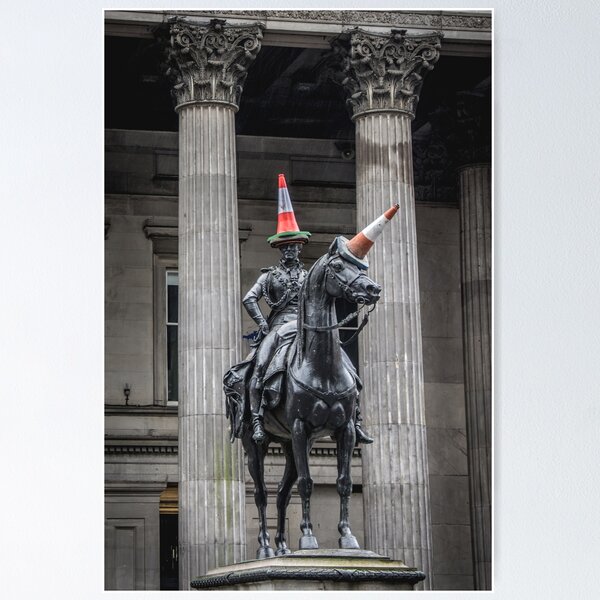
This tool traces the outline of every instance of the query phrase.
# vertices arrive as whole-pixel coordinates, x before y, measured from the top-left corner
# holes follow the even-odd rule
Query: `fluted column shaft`
[[[179,515],[179,565],[180,589],[190,589],[191,580],[212,568],[245,560],[245,488],[241,444],[230,445],[222,384],[223,374],[241,358],[240,282],[235,137],[235,116],[248,68],[261,48],[262,29],[260,25],[228,27],[223,20],[214,19],[205,25],[192,24],[178,18],[170,25],[166,57],[179,117]]]
[[[396,203],[400,205],[399,212],[369,252],[369,274],[383,289],[381,300],[361,338],[361,374],[364,380],[363,414],[368,428],[377,440],[362,453],[365,542],[369,549],[392,557],[424,571],[427,577],[419,587],[432,589],[432,542],[424,400],[422,347],[412,153],[411,121],[414,116],[425,74],[433,68],[439,57],[441,33],[408,36],[405,31],[392,29],[391,34],[376,34],[356,28],[336,42],[336,54],[342,58],[343,84],[346,88],[356,127],[356,192],[358,231]]]
[[[214,567],[237,562],[245,558],[245,495],[241,446],[230,444],[222,388],[222,375],[240,356],[241,323],[239,307],[240,293],[234,117],[233,107],[222,105],[192,104],[181,108],[179,112],[180,147],[179,228],[179,391],[179,454],[180,460],[179,517],[180,576],[183,589],[189,589],[189,581]]]
[[[475,585],[476,589],[491,589],[491,173],[489,164],[468,165],[460,171],[460,191],[463,328],[468,457]]]
[[[375,219],[397,201],[401,209],[369,253],[369,275],[383,287],[382,298],[362,335],[360,351],[365,392],[364,409],[366,423],[377,442],[363,452],[363,490],[366,544],[369,549],[401,560],[424,571],[428,576],[424,583],[425,588],[431,588],[431,524],[429,502],[429,484],[423,389],[423,371],[415,215],[410,120],[407,115],[396,112],[365,114],[356,119],[357,206],[359,228]]]

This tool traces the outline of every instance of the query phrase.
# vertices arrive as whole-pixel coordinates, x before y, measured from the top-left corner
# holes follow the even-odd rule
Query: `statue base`
[[[211,570],[204,576],[194,579],[191,583],[191,587],[198,590],[237,590],[241,591],[280,590],[413,590],[416,584],[425,579],[425,574],[402,563],[366,550],[318,549],[320,550],[300,550],[288,555],[266,559],[248,561]]]

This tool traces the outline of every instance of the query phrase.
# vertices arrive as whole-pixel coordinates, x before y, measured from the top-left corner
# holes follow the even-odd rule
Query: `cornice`
[[[177,416],[178,412],[178,406],[146,405],[124,405],[107,404],[105,407],[105,416],[165,416],[172,415]]]
[[[368,25],[378,25],[398,27],[418,27],[436,29],[466,29],[486,31],[491,31],[492,23],[492,14],[488,11],[383,11],[320,10],[247,11],[183,11],[177,11],[177,15],[184,15],[211,18],[242,19],[256,19],[264,22],[276,20],[302,22],[327,23],[345,26]]]
[[[178,454],[178,445],[163,445],[119,444],[107,444],[105,447],[105,454],[110,455],[174,455]]]
[[[141,436],[140,439],[134,439],[130,437],[126,439],[121,438],[117,439],[107,439],[105,445],[105,455],[178,455],[178,445],[176,439],[172,436],[166,436],[161,439],[154,438],[150,440]],[[333,446],[329,447],[313,447],[310,452],[310,457],[333,458],[337,457],[337,448]],[[284,453],[280,446],[270,446],[266,454],[275,457],[283,457]],[[361,448],[354,448],[353,453],[353,458],[361,458]]]
[[[310,456],[317,457],[337,457],[337,448],[334,446],[318,446],[312,448],[310,451]],[[283,449],[279,446],[270,446],[266,454],[274,456],[284,456]],[[353,451],[353,458],[361,458],[361,448],[355,447]]]
[[[106,26],[106,35],[151,38],[171,17],[184,17],[191,23],[204,26],[211,19],[226,19],[228,24],[242,26],[260,21],[265,26],[262,44],[266,46],[289,46],[327,49],[332,39],[351,28],[359,26],[384,33],[392,28],[407,29],[409,33],[439,31],[445,33],[444,56],[489,57],[491,52],[492,32],[492,10],[376,11],[305,11],[266,11],[208,10],[200,11],[188,10],[170,11],[148,10],[142,11],[110,10],[105,12]]]

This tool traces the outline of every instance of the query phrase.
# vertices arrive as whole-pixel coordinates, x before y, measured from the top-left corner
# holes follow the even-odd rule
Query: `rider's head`
[[[283,244],[278,246],[282,256],[281,258],[284,263],[292,263],[298,261],[299,257],[302,247],[302,243],[294,242],[296,243]]]

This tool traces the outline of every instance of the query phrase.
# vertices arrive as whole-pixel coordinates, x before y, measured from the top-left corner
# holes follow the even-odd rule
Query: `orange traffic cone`
[[[396,204],[357,234],[350,241],[340,237],[340,253],[351,260],[360,267],[366,269],[368,268],[368,263],[366,255],[382,232],[385,226],[393,217],[399,209],[399,204]]]
[[[295,214],[291,202],[284,174],[279,174],[278,209],[278,214],[277,233],[267,239],[271,246],[275,247],[291,243],[307,243],[311,233],[306,231],[300,231],[296,221]]]

